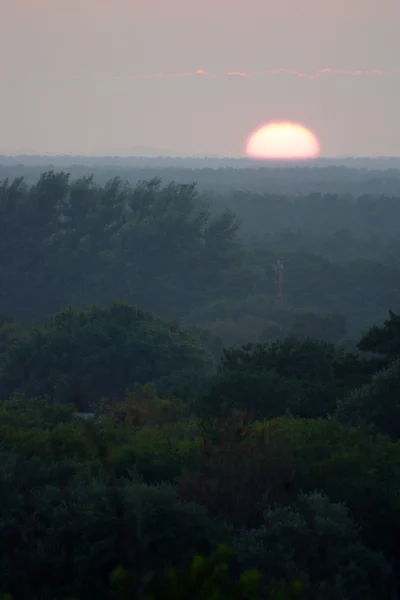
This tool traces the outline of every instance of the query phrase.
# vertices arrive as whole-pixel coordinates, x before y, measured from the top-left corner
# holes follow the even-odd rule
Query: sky
[[[399,0],[258,0],[0,0],[0,72],[2,87],[0,98],[0,153],[71,154],[129,154],[132,149],[157,148],[173,154],[235,156],[243,155],[249,134],[264,123],[276,120],[299,122],[312,130],[319,139],[322,156],[400,156],[400,120],[398,116],[400,93],[400,4]],[[385,74],[357,76],[327,73],[316,79],[299,78],[283,73],[242,77],[225,75],[230,71],[251,73],[280,68],[311,74],[323,68],[368,71],[376,68]],[[134,79],[143,75],[195,72],[198,68],[212,74],[160,79]]]

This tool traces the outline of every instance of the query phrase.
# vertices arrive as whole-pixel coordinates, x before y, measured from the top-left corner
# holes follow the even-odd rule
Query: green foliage
[[[259,429],[244,419],[238,419],[221,424],[215,438],[203,437],[202,455],[196,466],[183,473],[179,483],[179,496],[185,500],[194,500],[206,506],[210,514],[226,519],[236,527],[256,526],[262,519],[263,512],[268,504],[275,501],[285,503],[290,502],[294,494],[293,485],[294,465],[290,450],[282,435],[276,436],[268,434],[264,428]]]
[[[218,372],[212,382],[211,389],[202,399],[199,408],[200,413],[206,418],[230,409],[236,409],[253,414],[257,419],[272,418],[283,415],[289,410],[295,416],[313,418],[334,413],[337,399],[350,389],[369,379],[371,368],[368,362],[349,354],[329,343],[310,339],[301,341],[294,338],[288,338],[268,345],[247,345],[239,349],[226,350]]]
[[[47,471],[50,481],[46,482],[40,477],[34,460],[21,461],[17,456],[3,454],[1,458],[2,516],[0,531],[1,546],[11,550],[3,557],[0,570],[0,589],[11,591],[16,598],[25,597],[33,593],[40,597],[48,596],[62,598],[73,595],[95,594],[99,598],[106,598],[107,575],[116,564],[129,565],[134,564],[139,574],[151,569],[158,571],[184,561],[188,553],[208,552],[223,534],[223,527],[218,527],[208,519],[204,509],[194,504],[183,504],[177,499],[174,489],[165,485],[150,486],[123,479],[118,481],[118,498],[114,495],[106,479],[100,477],[87,480],[70,475],[67,481],[56,473]],[[37,473],[34,477],[27,475],[33,470]]]
[[[0,544],[16,549],[1,562],[0,588],[13,593],[14,597],[61,598],[71,596],[109,598],[106,575],[119,564],[138,579],[152,570],[159,590],[169,589],[163,577],[166,568],[176,567],[183,587],[187,577],[181,569],[190,553],[208,553],[222,541],[230,543],[236,538],[243,567],[259,568],[266,580],[261,598],[291,598],[285,582],[301,579],[305,598],[331,597],[340,600],[355,597],[354,588],[373,594],[378,587],[386,599],[385,564],[367,546],[381,549],[396,568],[395,550],[399,534],[400,448],[388,438],[350,427],[332,419],[306,419],[284,418],[256,423],[231,417],[214,429],[213,438],[200,437],[198,425],[181,403],[159,397],[153,385],[138,386],[123,399],[103,406],[102,422],[86,422],[74,417],[70,409],[49,402],[18,397],[5,404],[0,414],[2,517],[0,531]],[[229,590],[240,569],[235,565],[219,598],[231,598]],[[363,526],[360,535],[349,519],[345,509],[330,502],[348,504],[351,518]],[[197,581],[199,598],[214,593]],[[321,540],[328,549],[324,560],[317,552]],[[312,493],[316,488],[324,491],[332,501]],[[298,499],[299,488],[307,493]]]
[[[359,349],[363,351],[384,355],[385,359],[390,362],[400,357],[400,316],[389,310],[389,318],[385,320],[383,326],[372,326],[363,336],[358,345]]]
[[[277,589],[268,589],[264,584],[262,574],[256,570],[249,569],[239,573],[232,568],[233,561],[236,553],[228,546],[221,545],[214,553],[207,557],[200,554],[195,554],[188,565],[178,568],[169,569],[167,575],[155,578],[153,573],[149,573],[143,578],[138,580],[137,576],[121,566],[114,569],[110,576],[110,594],[107,598],[111,597],[117,600],[132,600],[139,597],[145,600],[186,600],[190,598],[198,600],[305,600],[307,590],[300,580],[284,584]],[[13,600],[13,596],[9,594],[0,595],[0,600]],[[76,598],[68,598],[68,600],[79,600]]]
[[[370,598],[372,593],[377,595],[387,593],[390,571],[390,567],[381,555],[368,549],[362,541],[359,529],[349,517],[347,508],[342,504],[333,503],[324,495],[317,493],[300,495],[297,502],[291,506],[275,506],[266,511],[264,524],[257,529],[244,531],[239,534],[237,544],[240,562],[244,565],[259,569],[270,582],[281,582],[299,580],[316,591],[312,598],[323,600],[335,589],[336,597],[349,599]]]
[[[208,558],[198,554],[193,557],[189,565],[185,568],[171,569],[164,580],[156,581],[152,578],[148,581],[146,598],[155,600],[163,598],[167,599],[182,600],[192,598],[200,600],[217,599],[250,599],[259,596],[261,589],[262,577],[259,573],[249,570],[235,577],[230,567],[235,554],[229,547],[222,546]]]
[[[400,440],[400,358],[384,369],[375,374],[370,383],[354,390],[338,402],[336,413],[336,418],[341,421],[356,425],[362,424],[375,426],[377,430],[390,436],[395,440]]]
[[[155,579],[151,574],[145,578],[145,590],[140,596],[146,600],[186,600],[190,598],[197,600],[286,600],[305,599],[305,586],[299,581],[287,583],[277,589],[265,585],[262,574],[256,570],[250,569],[238,572],[234,567],[235,552],[229,546],[221,546],[210,556],[195,555],[187,566],[176,569],[171,569],[163,579]],[[130,600],[135,596],[135,584],[130,575],[126,570],[119,568],[112,573],[111,581],[116,592],[116,600]]]
[[[148,422],[138,423],[133,429],[125,419],[118,421],[118,415],[109,412],[102,414],[102,421],[96,425],[96,435],[88,437],[86,423],[74,416],[70,408],[41,400],[31,399],[15,398],[3,404],[0,413],[0,448],[4,451],[17,451],[19,455],[26,457],[37,455],[47,464],[66,459],[76,460],[75,470],[99,472],[100,464],[96,456],[99,441],[108,447],[108,458],[117,476],[129,476],[133,471],[149,483],[165,481],[173,482],[188,465],[195,464],[200,451],[200,440],[197,424],[194,420],[166,422],[162,424]],[[152,386],[143,386],[152,394]],[[162,400],[162,405],[169,405],[170,401]]]
[[[34,399],[28,399],[23,396],[13,396],[8,399],[1,402],[0,407],[0,427],[8,426],[28,432],[38,428],[42,430],[53,430],[62,424],[69,423],[72,421],[73,413],[73,407],[53,403],[44,398]],[[0,436],[3,441],[5,436]]]
[[[201,446],[201,441],[196,421],[190,421],[157,426],[145,426],[139,430],[135,430],[134,434],[119,431],[118,444],[114,443],[110,449],[109,461],[117,475],[126,475],[133,470],[147,483],[164,481],[175,482],[184,471],[195,467],[198,463]]]
[[[79,393],[87,407],[90,401],[101,397],[121,394],[134,384],[154,381],[163,392],[178,387],[182,376],[186,384],[188,377],[194,389],[202,382],[212,368],[212,360],[197,340],[174,325],[154,317],[149,313],[127,305],[114,303],[107,310],[94,307],[86,311],[78,311],[71,308],[61,312],[40,327],[32,327],[26,334],[9,347],[4,359],[1,386],[3,397],[13,393],[22,393],[32,397],[47,396],[65,401]],[[24,373],[23,381],[20,373]]]
[[[147,383],[143,385],[137,384],[134,390],[127,390],[124,400],[109,400],[104,403],[99,412],[102,417],[109,418],[116,424],[135,430],[143,427],[147,425],[163,425],[167,423],[175,422],[189,416],[189,410],[188,405],[181,400],[174,398],[161,398],[158,394],[155,385]]]
[[[48,467],[53,467],[58,461],[72,464],[72,470],[77,471],[84,462],[87,467],[94,457],[94,451],[88,444],[82,424],[74,418],[72,410],[68,407],[54,404],[42,399],[28,399],[21,397],[16,397],[2,403],[0,413],[0,450],[4,452],[17,453],[23,460],[31,458],[40,462],[44,470]],[[51,478],[45,481],[51,482]]]
[[[345,503],[349,508],[351,516],[362,526],[364,539],[374,547],[382,549],[389,558],[395,557],[400,533],[400,445],[391,441],[389,437],[378,435],[331,420],[291,419],[283,418],[270,421],[264,425],[277,439],[280,434],[290,447],[294,462],[297,486],[305,492],[322,489],[333,502]]]

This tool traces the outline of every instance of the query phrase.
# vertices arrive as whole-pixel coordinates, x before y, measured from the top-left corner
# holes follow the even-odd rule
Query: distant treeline
[[[120,178],[111,178],[101,185],[93,175],[74,179],[69,173],[47,171],[32,186],[21,177],[4,181],[0,186],[0,313],[28,321],[50,316],[69,305],[84,308],[94,303],[104,306],[113,301],[125,301],[183,321],[186,325],[206,327],[228,344],[270,340],[293,334],[349,343],[372,322],[380,323],[389,309],[398,310],[400,294],[400,245],[397,230],[400,219],[400,198],[393,196],[349,196],[315,193],[296,197],[267,192],[257,194],[244,191],[203,193],[194,183],[164,183],[156,178],[141,181],[133,185]],[[283,263],[283,301],[278,301],[277,260]],[[243,176],[244,171],[229,171],[225,179]],[[297,171],[301,177],[307,169]]]
[[[180,183],[196,182],[201,190],[212,192],[230,192],[234,190],[243,190],[259,193],[276,193],[286,195],[310,194],[316,192],[333,194],[374,195],[399,195],[400,183],[400,159],[350,159],[339,161],[321,159],[305,164],[272,163],[270,166],[247,159],[232,159],[130,158],[106,157],[102,158],[78,157],[22,157],[9,158],[0,156],[0,180],[23,176],[29,184],[36,183],[41,175],[50,170],[67,170],[74,179],[93,174],[97,183],[103,184],[111,178],[118,176],[132,184],[156,177],[161,177],[166,181],[173,180]]]
[[[86,155],[38,155],[30,154],[8,155],[0,155],[0,164],[6,165],[45,166],[53,165],[64,168],[74,164],[78,165],[103,167],[108,166],[144,166],[160,167],[203,168],[219,169],[228,167],[234,169],[266,167],[270,170],[279,167],[301,168],[314,167],[322,168],[329,167],[345,167],[351,169],[400,169],[400,157],[356,157],[334,158],[321,157],[305,161],[301,160],[256,160],[252,158],[240,157],[194,156],[180,156],[175,153],[168,154],[168,150],[162,149],[137,147],[130,150],[131,155],[123,151],[123,156],[117,155],[90,156]]]

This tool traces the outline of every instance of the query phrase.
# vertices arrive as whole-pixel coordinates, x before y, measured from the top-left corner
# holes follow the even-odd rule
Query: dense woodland
[[[400,221],[400,172],[381,172],[375,190],[351,193],[350,186],[367,188],[372,172],[340,169],[331,192],[333,167],[319,168],[317,176],[304,169],[251,170],[239,170],[227,169],[223,175],[186,170],[184,178],[172,169],[150,177],[97,177],[97,169],[72,172],[5,166],[0,171],[7,176],[0,185],[0,492],[0,593],[24,600],[226,599],[394,600],[400,596],[400,250],[397,228]],[[316,188],[298,193],[292,189],[302,177]],[[227,184],[212,186],[209,181],[218,175]]]

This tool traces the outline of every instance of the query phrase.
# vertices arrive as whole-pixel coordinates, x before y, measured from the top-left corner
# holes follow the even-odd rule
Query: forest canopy
[[[382,323],[388,310],[397,307],[400,279],[397,225],[400,204],[397,197],[364,195],[358,197],[316,193],[295,197],[235,191],[231,193],[205,192],[193,183],[165,183],[159,178],[140,181],[133,185],[117,177],[100,184],[89,174],[74,180],[68,173],[49,171],[42,174],[34,185],[28,185],[23,177],[4,181],[0,186],[0,229],[1,313],[26,322],[50,316],[71,305],[79,309],[95,304],[104,307],[115,301],[127,302],[169,318],[180,319],[186,326],[200,326],[211,331],[229,345],[267,341],[288,335],[311,336],[334,342],[354,340],[373,323]],[[277,269],[278,260],[283,264],[283,303],[278,300]]]
[[[400,198],[392,195],[398,173],[386,172],[376,184],[380,196],[366,192],[373,172],[324,169],[243,170],[241,186],[238,172],[197,172],[162,171],[163,176],[123,178],[103,169],[101,180],[77,167],[71,173],[39,169],[33,182],[31,170],[3,166],[0,171],[18,174],[0,183],[0,544],[0,598],[18,600],[133,600],[195,599],[204,600],[392,600],[400,595],[400,249],[397,232]],[[287,191],[304,179],[298,193]],[[191,182],[200,173],[204,181]]]

